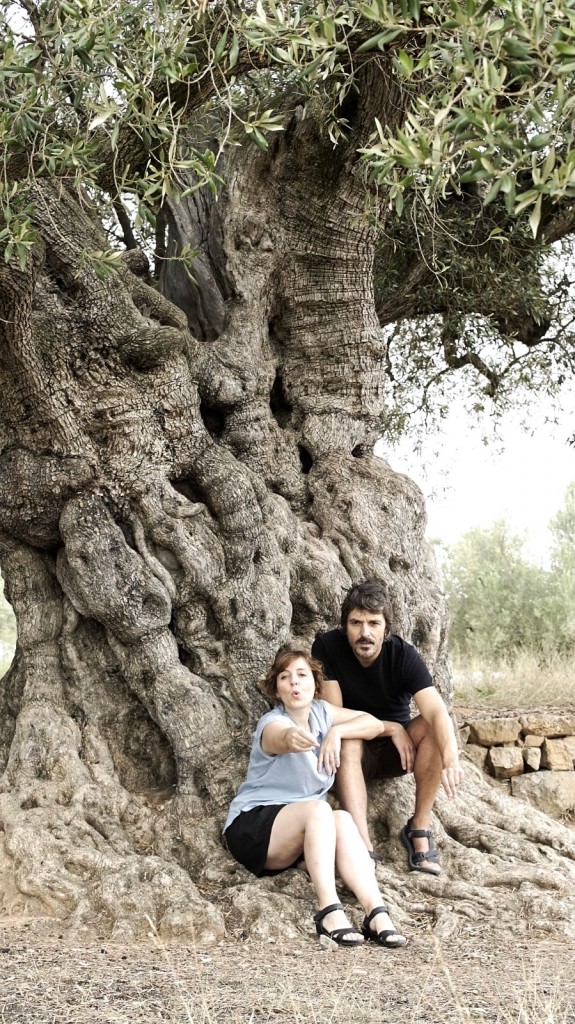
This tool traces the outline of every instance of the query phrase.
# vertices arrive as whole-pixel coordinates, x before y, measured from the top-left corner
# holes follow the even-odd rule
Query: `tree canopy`
[[[160,0],[131,0],[127,3],[75,0],[53,4],[27,2],[3,4],[3,137],[7,144],[5,170],[25,177],[81,174],[83,183],[105,184],[113,191],[133,190],[151,204],[178,187],[178,171],[188,167],[205,174],[204,153],[178,153],[178,131],[200,110],[206,109],[206,136],[213,117],[224,124],[221,111],[264,148],[270,131],[281,131],[287,94],[293,104],[311,99],[325,103],[325,130],[337,141],[346,131],[346,103],[352,103],[364,67],[383,58],[395,87],[409,92],[413,100],[407,117],[385,125],[374,115],[372,134],[360,150],[367,178],[390,190],[389,203],[401,212],[405,190],[413,189],[425,199],[462,190],[466,184],[489,183],[482,199],[486,205],[503,193],[508,214],[527,210],[534,236],[541,227],[558,238],[560,201],[572,199],[575,189],[572,86],[575,67],[575,14],[570,3],[538,0],[527,9],[521,0],[445,2],[426,5],[414,0],[343,3],[208,2],[169,4]],[[554,219],[541,221],[545,201],[553,209]]]
[[[109,206],[130,246],[145,237],[167,203],[206,185],[220,188],[219,156],[226,147],[252,142],[265,149],[285,130],[292,112],[320,111],[318,129],[356,161],[355,173],[365,182],[366,214],[380,229],[375,280],[379,320],[390,332],[388,376],[402,413],[394,422],[405,425],[407,404],[426,408],[454,371],[463,370],[483,402],[495,396],[505,406],[522,386],[555,390],[572,371],[570,250],[550,259],[550,245],[566,243],[574,229],[575,151],[573,144],[573,78],[575,66],[575,13],[567,0],[526,5],[521,0],[421,3],[417,0],[307,3],[192,2],[74,0],[52,4],[2,1],[1,132],[4,153],[0,241],[5,257],[23,263],[34,244],[34,181],[60,178]],[[358,136],[351,128],[352,112],[366,80],[376,67],[397,95],[397,117],[380,117],[376,105]],[[104,273],[118,264],[118,245],[114,241],[83,254]],[[194,249],[188,245],[178,257],[193,263]],[[166,254],[159,232],[155,247],[158,258]]]

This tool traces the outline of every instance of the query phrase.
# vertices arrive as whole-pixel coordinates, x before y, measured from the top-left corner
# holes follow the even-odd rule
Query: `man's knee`
[[[410,721],[407,727],[407,731],[416,748],[418,748],[423,739],[433,739],[433,734],[430,726],[426,720],[421,716],[418,716]]]
[[[346,739],[342,741],[340,759],[342,765],[353,764],[361,765],[363,754],[363,741],[360,739]]]

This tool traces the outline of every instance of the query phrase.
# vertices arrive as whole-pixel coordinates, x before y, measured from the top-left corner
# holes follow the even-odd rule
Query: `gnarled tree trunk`
[[[17,655],[0,691],[2,776],[0,800],[3,909],[64,920],[69,928],[95,928],[123,938],[156,928],[161,935],[194,934],[206,943],[232,928],[267,935],[302,916],[297,898],[310,903],[309,884],[298,875],[258,884],[232,862],[219,839],[227,805],[243,774],[250,730],[265,705],[256,684],[279,644],[294,637],[309,645],[316,631],[336,622],[343,591],[355,579],[377,574],[391,589],[397,630],[418,646],[449,700],[445,607],[433,559],[425,540],[425,513],[419,488],[371,453],[385,417],[385,351],[370,292],[375,233],[364,216],[364,191],[351,159],[368,110],[357,107],[348,149],[320,142],[314,116],[295,117],[271,152],[237,150],[226,169],[226,188],[215,202],[198,197],[172,212],[172,245],[199,244],[197,284],[168,268],[161,293],[147,281],[145,261],[129,252],[117,272],[99,277],[85,253],[106,247],[93,209],[59,183],[35,185],[33,197],[41,239],[27,268],[0,267],[2,453],[0,457],[1,564],[18,623]],[[569,924],[571,909],[560,887],[574,878],[572,833],[525,809],[522,822],[471,775],[468,807],[439,804],[448,880],[406,879],[398,842],[391,843],[386,878],[391,894],[418,893],[429,910],[436,894],[482,906],[495,888],[526,883],[527,918],[537,913],[531,893],[544,887],[557,899],[548,914]],[[398,832],[408,810],[409,781],[374,788],[374,812],[383,814],[379,838]],[[525,835],[521,847],[505,834],[508,821]],[[261,909],[276,905],[284,922]],[[384,102],[373,86],[368,103]],[[386,95],[390,116],[398,97]],[[236,913],[225,924],[230,900]]]

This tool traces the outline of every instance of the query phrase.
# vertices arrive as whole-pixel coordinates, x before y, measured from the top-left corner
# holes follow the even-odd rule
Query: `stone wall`
[[[538,709],[530,711],[497,711],[478,709],[463,709],[455,711],[463,755],[475,764],[495,782],[506,784],[512,795],[525,799],[546,813],[565,820],[575,821],[575,711],[559,709]]]

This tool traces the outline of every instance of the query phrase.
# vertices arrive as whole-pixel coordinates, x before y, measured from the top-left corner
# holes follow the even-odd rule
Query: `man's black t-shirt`
[[[433,685],[432,677],[421,657],[412,645],[396,635],[389,636],[384,642],[380,654],[375,663],[367,668],[362,667],[352,650],[343,630],[338,628],[319,635],[314,640],[311,650],[312,656],[321,662],[327,679],[337,680],[341,688],[344,707],[369,713],[380,719],[407,724],[410,719],[410,698],[419,691]]]

